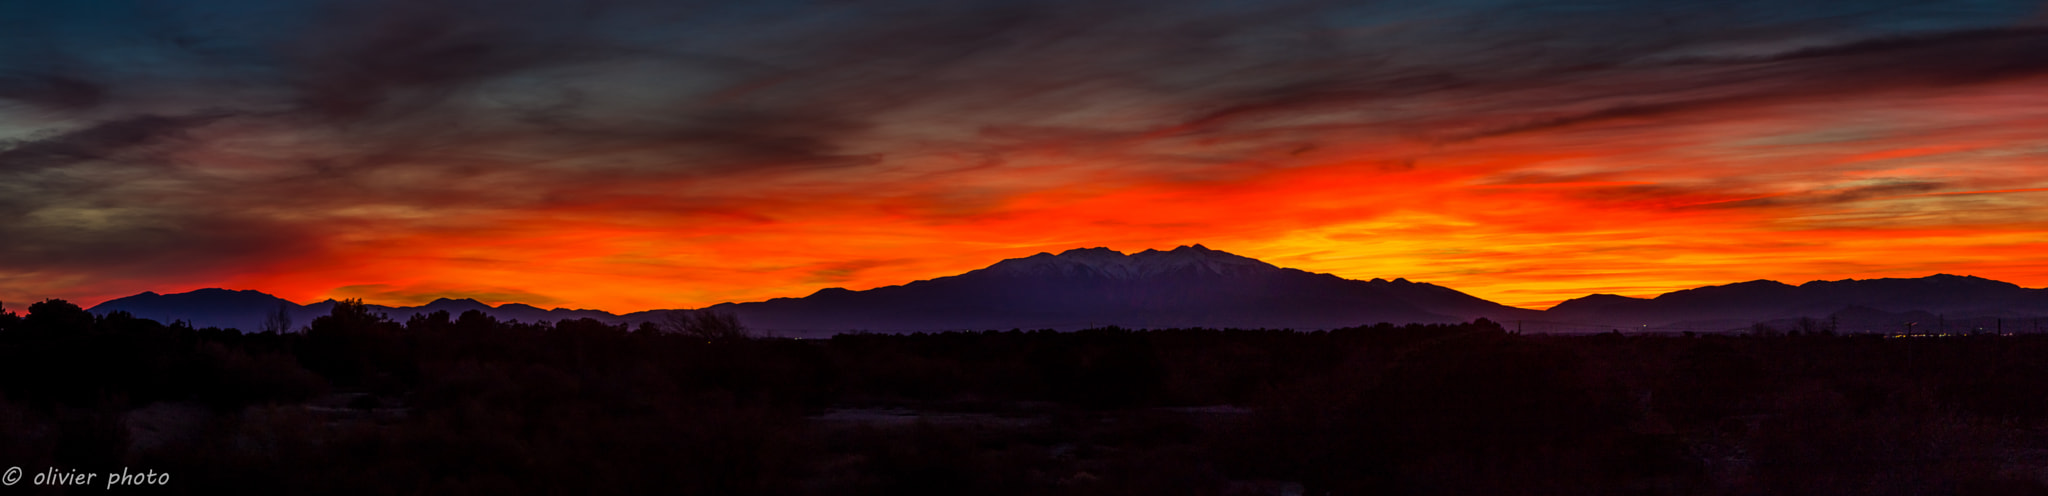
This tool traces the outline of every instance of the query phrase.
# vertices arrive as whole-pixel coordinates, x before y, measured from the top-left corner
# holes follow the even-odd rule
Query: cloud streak
[[[1459,2],[1404,6],[1321,2],[746,2],[213,2],[78,2],[0,6],[0,80],[0,300],[103,297],[221,285],[262,289],[303,300],[354,295],[408,305],[436,295],[531,295],[564,305],[626,311],[807,294],[824,285],[866,288],[968,270],[1002,258],[1102,244],[1129,251],[1197,242],[1310,270],[1433,281],[1517,304],[1541,306],[1591,288],[1665,288],[1759,278],[1841,278],[1967,270],[2032,286],[2048,285],[2048,259],[2024,255],[2048,196],[1956,193],[2048,188],[2047,143],[2023,131],[2048,123],[2048,103],[2037,90],[2048,68],[2048,36],[2036,4],[1987,2],[1960,7],[1901,2]]]

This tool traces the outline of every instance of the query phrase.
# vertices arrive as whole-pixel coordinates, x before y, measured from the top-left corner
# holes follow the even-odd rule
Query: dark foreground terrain
[[[0,468],[76,471],[150,470],[171,475],[166,485],[113,488],[114,493],[253,494],[1216,494],[1727,494],[2048,494],[2048,335],[1896,338],[1760,331],[1742,336],[1523,336],[1486,321],[1460,325],[1362,327],[1325,332],[1214,330],[1007,332],[840,336],[827,340],[796,340],[620,328],[588,320],[533,324],[441,313],[395,323],[349,302],[296,333],[251,333],[170,326],[117,313],[102,318],[54,299],[0,320]],[[98,494],[106,488],[34,486],[25,480],[0,492]]]

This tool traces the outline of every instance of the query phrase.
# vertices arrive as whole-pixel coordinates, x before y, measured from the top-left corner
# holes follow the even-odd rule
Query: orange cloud
[[[1168,8],[1145,19],[1055,8],[1016,18],[938,8],[923,26],[852,16],[709,41],[659,30],[646,40],[437,7],[392,13],[431,25],[481,19],[443,36],[409,39],[378,16],[346,17],[278,45],[300,47],[233,67],[194,67],[190,78],[121,78],[134,86],[31,103],[40,111],[0,121],[0,212],[0,300],[66,297],[88,303],[138,292],[219,286],[265,290],[297,301],[352,297],[399,305],[452,296],[622,312],[805,295],[827,286],[862,289],[963,272],[1007,258],[1095,245],[1130,251],[1197,243],[1303,270],[1434,282],[1501,302],[1538,308],[1594,291],[1635,295],[1760,278],[1790,281],[1964,273],[2048,287],[2048,162],[2045,30],[1974,18],[1903,33],[1885,22],[1826,33],[1712,23],[1643,29],[1637,15],[1592,16],[1572,30],[1545,24],[1467,29],[1500,13],[1449,5],[1428,20],[1327,16],[1312,9],[1261,14],[1327,28],[1303,40],[1239,22],[1242,13]],[[220,85],[215,73],[255,79]],[[502,47],[474,58],[468,47]]]

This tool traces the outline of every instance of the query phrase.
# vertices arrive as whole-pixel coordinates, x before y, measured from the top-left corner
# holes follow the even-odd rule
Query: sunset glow
[[[51,296],[89,304],[147,290],[256,289],[301,302],[343,297],[404,306],[446,297],[621,312],[800,296],[828,287],[864,289],[965,272],[1008,258],[1099,245],[1126,252],[1196,243],[1279,265],[1359,279],[1404,277],[1531,309],[1595,292],[1642,296],[1710,284],[1963,274],[2048,287],[2048,30],[2038,2],[1952,7],[1657,3],[1595,15],[1515,3],[1339,10],[1320,3],[1017,5],[997,8],[915,4],[466,8],[377,1],[285,8],[255,1],[138,6],[133,17],[85,15],[94,6],[47,3],[0,9],[0,294],[9,309]]]

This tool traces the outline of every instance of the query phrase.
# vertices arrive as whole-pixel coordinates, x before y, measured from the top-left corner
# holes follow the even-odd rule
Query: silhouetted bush
[[[195,329],[115,313],[97,317],[59,299],[34,304],[28,315],[0,314],[0,462],[30,466],[140,466],[177,473],[177,487],[191,493],[334,494],[392,493],[815,494],[1385,494],[2044,494],[2035,428],[2048,413],[2048,336],[1900,340],[1819,332],[1689,337],[1511,335],[1491,321],[1459,325],[1377,325],[1317,332],[1217,329],[951,332],[903,335],[845,334],[822,341],[673,332],[594,321],[502,322],[478,312],[421,314],[396,322],[352,301],[290,333]]]

